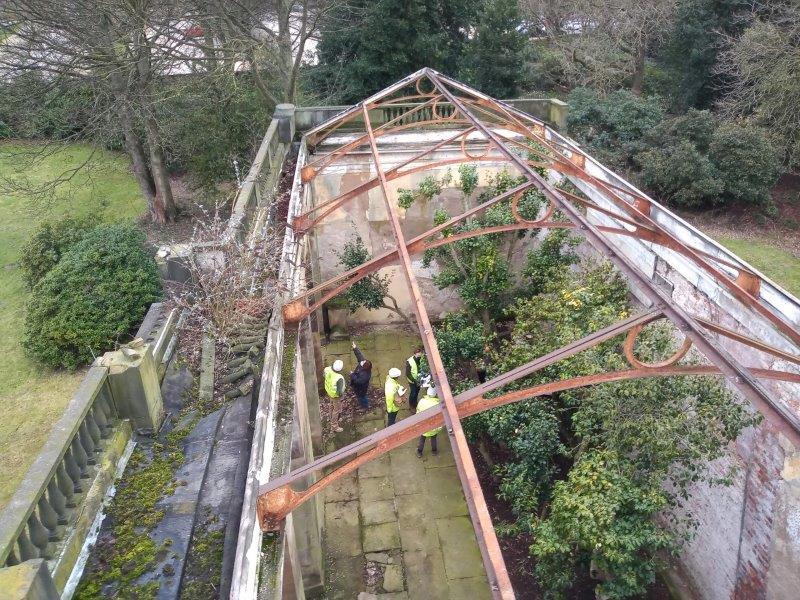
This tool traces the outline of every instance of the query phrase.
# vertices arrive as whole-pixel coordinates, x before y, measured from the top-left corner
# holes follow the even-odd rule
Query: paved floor
[[[428,447],[422,460],[415,455],[416,442],[409,443],[370,463],[328,488],[325,493],[325,543],[328,571],[325,597],[334,600],[365,600],[373,598],[423,600],[478,600],[491,597],[478,548],[449,444],[440,433],[438,456],[431,455]],[[357,341],[381,377],[374,377],[373,384],[381,384],[389,367],[400,366],[418,340],[392,332],[361,337]],[[377,409],[360,417],[330,442],[328,450],[333,450],[384,427],[384,412]],[[349,351],[350,340],[345,340],[322,347],[327,360],[344,355]],[[408,416],[408,410],[402,410],[399,418]],[[345,365],[352,369],[354,359]]]

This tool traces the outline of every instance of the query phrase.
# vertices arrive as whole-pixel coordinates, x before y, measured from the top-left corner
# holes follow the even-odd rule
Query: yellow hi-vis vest
[[[327,394],[330,398],[336,398],[340,396],[337,389],[338,381],[344,379],[342,375],[336,372],[328,365],[324,370],[324,387]]]
[[[387,377],[385,383],[385,395],[387,412],[397,412],[399,409],[395,402],[400,385],[396,380],[388,376]]]
[[[418,365],[413,355],[407,359],[410,370],[411,377],[410,382],[415,382],[418,380],[419,372]]]
[[[430,396],[426,394],[423,398],[419,400],[417,407],[417,414],[423,411],[431,408],[437,406],[440,402],[439,398]],[[440,427],[434,429],[426,432],[423,435],[426,437],[433,437],[439,433],[442,429],[441,425]]]

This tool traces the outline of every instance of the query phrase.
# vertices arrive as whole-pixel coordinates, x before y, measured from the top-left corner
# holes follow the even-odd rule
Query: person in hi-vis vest
[[[345,382],[344,378],[341,374],[344,365],[342,360],[338,359],[334,361],[332,366],[325,367],[323,372],[324,380],[324,385],[325,391],[329,398],[333,399],[343,397],[345,386]]]
[[[401,370],[393,366],[389,371],[385,383],[385,393],[387,416],[387,426],[393,425],[396,421],[397,415],[399,411],[398,402],[402,402],[401,398],[405,393],[406,389],[401,386],[397,380],[401,375]]]
[[[431,450],[434,455],[438,453],[437,442],[437,434],[442,430],[441,426],[424,433],[420,436],[417,451],[417,457],[422,458],[426,438],[431,438]],[[417,408],[417,413],[437,406],[440,402],[437,391],[434,387],[428,387],[426,394],[419,402]]]
[[[405,373],[407,379],[409,383],[409,405],[412,411],[416,410],[420,386],[420,377],[421,379],[420,367],[423,354],[423,350],[421,347],[416,349],[412,356],[409,357],[406,362]]]

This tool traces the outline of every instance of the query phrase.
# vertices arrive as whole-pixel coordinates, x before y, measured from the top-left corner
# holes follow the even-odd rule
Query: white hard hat
[[[438,395],[436,388],[430,385],[427,389],[427,395],[433,397],[437,397]]]
[[[336,359],[338,360],[335,360],[332,366],[333,370],[337,372],[340,372],[343,368],[344,364],[342,360]]]
[[[400,377],[401,373],[400,369],[394,367],[390,369],[388,373],[389,377],[394,378]]]

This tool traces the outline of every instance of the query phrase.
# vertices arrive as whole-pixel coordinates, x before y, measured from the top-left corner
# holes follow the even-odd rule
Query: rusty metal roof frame
[[[712,277],[746,307],[768,320],[784,337],[800,348],[800,331],[759,299],[760,277],[746,268],[684,244],[650,217],[651,200],[587,173],[585,155],[577,148],[547,137],[544,125],[528,115],[426,67],[343,112],[305,134],[310,145],[317,145],[344,125],[362,119],[365,132],[302,168],[301,178],[306,184],[330,165],[358,148],[369,147],[377,176],[293,219],[290,225],[298,236],[308,231],[343,204],[375,187],[381,189],[397,248],[314,287],[283,305],[284,324],[296,324],[349,286],[387,265],[399,263],[413,303],[415,317],[442,403],[438,407],[410,417],[259,487],[258,521],[265,530],[278,529],[289,512],[345,474],[434,427],[445,426],[494,598],[515,598],[461,423],[462,418],[495,407],[560,391],[618,380],[683,375],[722,375],[794,444],[800,446],[800,418],[780,402],[773,400],[758,379],[766,379],[800,383],[800,374],[742,366],[708,334],[713,333],[800,366],[800,357],[687,313],[627,258],[618,253],[608,239],[618,234],[662,245],[684,256]],[[652,303],[654,308],[594,333],[456,396],[452,393],[409,256],[459,240],[492,233],[542,228],[571,228],[580,234],[632,281]],[[394,202],[387,188],[388,180],[450,164],[480,161],[506,161],[523,174],[527,181],[410,240],[405,239]],[[624,334],[623,351],[631,369],[552,382],[490,398],[484,395],[570,356]],[[451,130],[460,127],[459,131],[390,169],[384,169],[376,139],[385,134],[428,126]],[[672,357],[656,364],[644,364],[634,355],[636,337],[647,324],[665,318],[684,334],[684,343]],[[456,234],[445,234],[446,229],[500,202],[510,200],[515,223]],[[619,213],[552,185],[535,170],[543,167],[591,184],[615,205]],[[532,187],[542,192],[549,205],[537,220],[525,220],[516,207],[521,196]],[[374,128],[369,111],[415,100],[419,104]],[[461,157],[417,164],[413,163],[455,143],[461,145]],[[304,491],[295,491],[290,484],[349,458]],[[712,365],[684,365],[678,363],[693,344]],[[583,211],[588,208],[613,219],[619,226],[593,225]],[[487,142],[479,154],[467,142],[471,136]],[[556,209],[568,220],[551,220]],[[392,97],[412,88],[411,94]],[[730,277],[723,266],[737,274]]]

